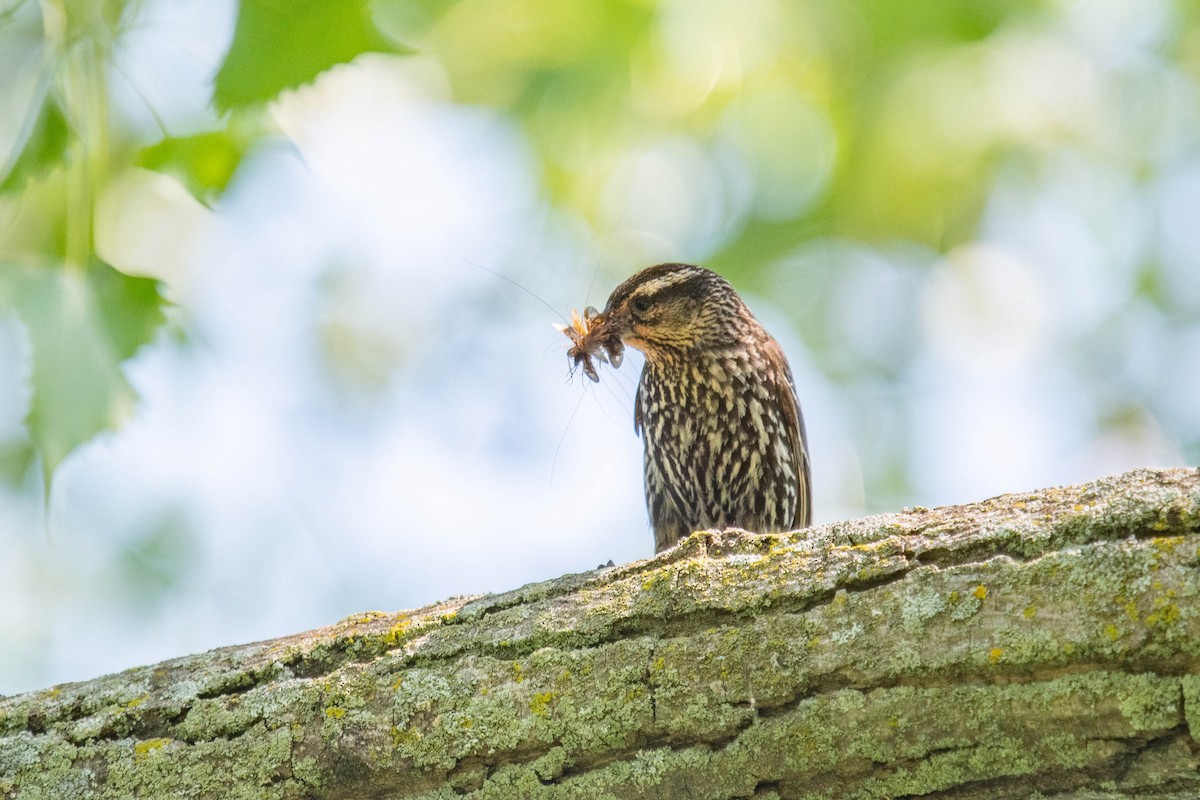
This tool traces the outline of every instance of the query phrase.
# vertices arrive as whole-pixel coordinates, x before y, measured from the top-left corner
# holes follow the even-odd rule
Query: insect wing
[[[608,356],[608,360],[614,368],[619,368],[623,360],[624,344],[618,337],[607,345]]]

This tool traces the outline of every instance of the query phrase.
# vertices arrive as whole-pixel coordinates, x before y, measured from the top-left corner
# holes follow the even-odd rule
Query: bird
[[[576,364],[583,362],[588,376],[596,380],[588,356],[594,354],[619,366],[622,343],[642,351],[645,359],[634,402],[634,430],[643,440],[645,497],[657,554],[669,549],[695,531],[734,528],[765,534],[809,527],[812,516],[812,478],[806,430],[789,364],[780,345],[761,325],[730,283],[715,271],[689,264],[665,263],[644,268],[614,288],[602,312],[586,314],[585,332],[567,331],[577,346],[571,350]]]

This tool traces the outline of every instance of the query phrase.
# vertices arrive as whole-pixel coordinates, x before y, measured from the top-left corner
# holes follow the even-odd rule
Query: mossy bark
[[[506,594],[455,599],[408,614],[369,613],[293,637],[212,651],[89,681],[0,700],[0,798],[488,798],[943,798],[1194,798],[1200,786],[1200,470],[1139,471],[1091,484],[1002,497],[970,505],[879,516],[787,534],[700,533],[656,559],[528,586]]]

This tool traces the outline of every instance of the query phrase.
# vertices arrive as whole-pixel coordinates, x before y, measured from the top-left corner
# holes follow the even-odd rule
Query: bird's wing
[[[634,399],[634,419],[635,435],[640,436],[643,428],[642,407],[641,399],[642,393],[643,381],[639,380]]]
[[[772,361],[775,368],[770,374],[786,376],[786,382],[775,382],[773,389],[776,395],[776,399],[788,425],[792,463],[797,472],[799,480],[796,514],[793,525],[796,529],[811,526],[812,510],[812,478],[805,424],[796,393],[792,373],[780,346],[773,339],[768,341],[765,348],[768,359]]]

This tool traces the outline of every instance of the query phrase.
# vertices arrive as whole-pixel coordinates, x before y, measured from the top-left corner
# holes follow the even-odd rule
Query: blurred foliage
[[[241,0],[233,42],[215,80],[213,100],[218,109],[225,110],[267,102],[282,91],[307,82],[334,65],[347,62],[366,52],[399,52],[400,48],[386,40],[377,30],[365,0]]]
[[[0,184],[0,192],[9,193],[23,189],[27,182],[44,177],[46,173],[61,162],[66,155],[71,132],[55,97],[47,96],[35,115],[35,119],[24,147],[19,152]]]
[[[137,28],[144,4],[135,0],[13,0],[0,9],[0,50],[6,50],[9,68],[0,73],[0,97],[17,112],[6,152],[0,148],[0,192],[19,195],[0,212],[0,310],[11,309],[26,327],[32,344],[32,404],[26,421],[28,441],[0,442],[0,472],[12,482],[24,482],[36,455],[47,496],[53,471],[75,448],[102,431],[114,428],[130,413],[133,397],[120,365],[151,339],[166,317],[156,281],[122,273],[96,258],[92,226],[98,198],[110,176],[133,164],[174,176],[202,202],[213,203],[229,182],[242,157],[266,129],[244,115],[226,114],[223,128],[177,137],[163,130],[159,141],[144,147],[113,125],[106,75],[123,37]],[[232,43],[214,80],[212,104],[223,111],[257,105],[367,51],[397,53],[405,49],[380,35],[364,0],[242,0]]]
[[[198,541],[190,517],[180,509],[167,508],[143,525],[118,549],[113,552],[109,570],[111,574],[111,591],[126,601],[138,614],[145,615],[152,613],[173,594],[185,590],[193,582],[203,566],[204,552]]]
[[[213,203],[228,184],[253,140],[253,135],[240,133],[236,130],[218,130],[182,137],[165,137],[158,143],[144,148],[138,153],[135,163],[139,166],[170,175],[180,181],[193,196],[207,204]]]
[[[1036,94],[1005,105],[1005,81],[1017,80],[1027,54],[1034,69],[1078,69],[1078,57],[1046,42],[1047,31],[1062,25],[1060,5],[1040,0],[898,3],[891,0],[780,2],[597,0],[380,0],[240,0],[230,47],[214,76],[211,103],[222,115],[211,129],[148,136],[122,123],[108,97],[113,55],[150,4],[133,0],[10,0],[0,7],[0,95],[14,123],[0,138],[0,270],[0,295],[29,329],[35,362],[28,438],[47,475],[80,443],[117,423],[130,402],[120,364],[154,336],[164,305],[154,282],[100,263],[94,254],[92,220],[98,196],[112,177],[133,164],[170,175],[206,204],[216,204],[246,154],[272,130],[265,108],[274,97],[364,53],[420,53],[437,61],[456,103],[491,106],[518,122],[537,157],[549,199],[606,232],[626,215],[670,215],[672,205],[655,199],[639,210],[635,161],[696,165],[729,185],[715,191],[684,167],[679,203],[709,190],[710,217],[679,210],[678,248],[750,287],[770,288],[780,262],[800,258],[806,266],[799,284],[788,288],[812,314],[796,313],[805,337],[834,381],[895,380],[914,351],[912,310],[897,319],[884,349],[855,354],[837,317],[845,307],[831,302],[849,274],[871,275],[870,265],[806,260],[796,250],[818,239],[901,248],[900,263],[924,270],[935,256],[976,239],[998,175],[1006,171],[1041,181],[1047,153],[1056,145],[1104,159],[1149,182],[1161,167],[1153,151],[1140,152],[1119,138],[1104,139],[1106,120],[1081,122],[1070,97]],[[1195,78],[1200,69],[1200,21],[1194,3],[1159,4],[1171,18],[1161,55]],[[1143,296],[1163,306],[1176,302],[1149,264],[1138,281]],[[1129,96],[1152,98],[1135,66],[1114,68],[1100,79],[1129,80]],[[903,489],[903,467],[896,461],[874,480]],[[23,450],[1,442],[11,472],[30,460]],[[894,302],[915,305],[914,285],[901,275]],[[622,174],[625,192],[612,189]]]
[[[13,308],[28,331],[33,353],[33,402],[27,421],[29,443],[39,456],[47,486],[53,470],[76,447],[103,430],[116,426],[131,410],[132,394],[119,366],[151,338],[163,319],[157,287],[152,280],[124,275],[95,260],[84,269],[67,269],[0,264],[0,307]],[[26,462],[17,446],[10,457],[16,463]]]

